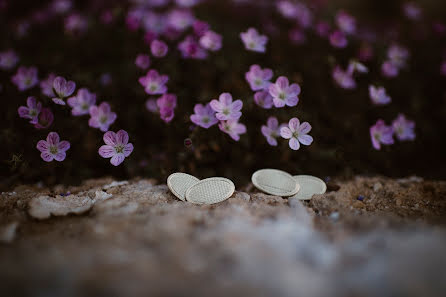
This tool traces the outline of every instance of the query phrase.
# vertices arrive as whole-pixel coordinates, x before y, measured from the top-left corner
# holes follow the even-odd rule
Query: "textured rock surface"
[[[360,177],[349,181],[331,181],[326,194],[315,196],[311,201],[303,202],[255,192],[251,185],[240,189],[227,201],[214,205],[196,205],[178,200],[169,191],[166,185],[158,185],[152,180],[133,180],[126,182],[114,182],[110,179],[90,180],[77,187],[40,188],[36,186],[21,186],[0,196],[0,292],[2,296],[228,296],[394,296],[442,296],[446,290],[446,228],[446,182],[430,181],[414,178],[400,180]],[[62,216],[51,216],[42,220],[33,219],[29,214],[37,198],[42,196],[65,206]],[[90,200],[89,208],[80,214],[75,215],[76,202]],[[65,197],[60,193],[71,193]]]

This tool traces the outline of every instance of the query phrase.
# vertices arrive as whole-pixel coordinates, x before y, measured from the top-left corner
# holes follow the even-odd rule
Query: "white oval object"
[[[200,181],[199,179],[191,175],[183,173],[173,173],[168,177],[167,182],[168,187],[173,194],[178,198],[183,201],[185,201],[186,193],[187,189],[188,189],[195,184]]]
[[[272,195],[281,196],[291,196],[296,194],[299,190],[299,185],[296,181],[291,175],[286,172],[280,170],[274,169],[262,169],[255,172],[252,176],[252,182],[254,186],[264,192]]]
[[[186,200],[193,203],[200,204],[212,204],[221,202],[231,197],[235,190],[235,185],[231,180],[224,178],[218,177],[215,177],[202,180],[190,187],[186,192]]]
[[[313,176],[305,175],[296,175],[298,176],[294,176],[294,178],[300,186],[300,191],[295,195],[289,198],[297,199],[302,200],[307,200],[311,199],[314,194],[323,194],[325,193],[327,188],[325,182],[319,178]]]

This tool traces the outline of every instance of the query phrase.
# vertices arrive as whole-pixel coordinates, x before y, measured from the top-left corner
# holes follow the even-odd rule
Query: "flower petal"
[[[219,101],[225,106],[229,106],[232,102],[233,99],[231,94],[229,93],[222,93],[219,97]]]
[[[60,162],[64,160],[66,157],[66,153],[63,151],[59,151],[54,157],[55,160]]]
[[[61,141],[58,145],[58,147],[57,145],[59,151],[63,151],[63,152],[67,151],[70,147],[70,143],[67,141]]]
[[[231,108],[232,106],[232,110],[239,111],[241,110],[243,106],[243,102],[241,100],[237,100],[233,102]]]
[[[29,118],[29,111],[28,107],[22,106],[21,105],[18,109],[18,113],[20,117],[25,118]]]
[[[116,134],[116,142],[117,144],[121,144],[126,145],[128,143],[129,137],[127,132],[123,130],[119,130]]]
[[[289,147],[294,150],[298,150],[300,147],[299,141],[295,138],[294,137],[290,139],[289,143]]]
[[[280,129],[280,133],[281,137],[285,138],[286,139],[290,139],[292,136],[293,132],[287,127],[283,127]]]
[[[299,134],[306,134],[310,132],[312,128],[310,124],[307,122],[303,122],[299,127]]]
[[[277,79],[276,84],[279,88],[283,90],[284,89],[288,87],[289,85],[289,81],[286,77],[282,76],[281,76]]]
[[[50,132],[47,137],[47,141],[50,146],[54,145],[54,146],[58,145],[58,144],[60,140],[58,133],[54,132]]]
[[[43,152],[47,152],[49,148],[49,144],[45,141],[44,140],[40,140],[37,144],[36,148],[40,151]]]
[[[49,162],[53,161],[54,158],[53,155],[45,151],[46,152],[42,152],[40,156],[41,156],[41,157],[45,162]]]
[[[216,112],[221,112],[223,110],[223,106],[222,105],[220,101],[219,103],[219,101],[215,99],[210,102],[210,104],[211,108]]]
[[[313,137],[309,135],[305,134],[303,135],[299,135],[298,138],[299,142],[303,144],[304,145],[311,145],[311,144],[313,141]]]
[[[104,158],[110,158],[114,156],[115,155],[115,151],[114,147],[113,147],[109,145],[104,145],[100,147],[98,151],[99,155]]]
[[[124,152],[123,152],[125,157],[127,157],[132,153],[133,149],[134,149],[133,144],[129,143],[127,144],[126,144],[124,148]]]
[[[125,157],[123,153],[120,153],[116,154],[111,158],[110,163],[115,166],[118,166],[119,165],[124,161]]]
[[[112,131],[108,131],[104,134],[103,138],[104,142],[108,145],[109,145],[113,146],[117,144],[116,137],[116,133]]]
[[[299,120],[296,118],[292,118],[289,122],[289,127],[292,132],[298,131],[300,124]]]

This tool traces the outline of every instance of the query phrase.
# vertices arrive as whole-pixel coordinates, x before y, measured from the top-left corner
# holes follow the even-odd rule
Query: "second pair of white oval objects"
[[[191,175],[183,173],[172,173],[167,180],[167,184],[172,193],[178,198],[183,201],[186,201],[198,204],[213,204],[221,202],[231,197],[235,190],[235,185],[231,180],[220,177],[214,177],[201,180]]]

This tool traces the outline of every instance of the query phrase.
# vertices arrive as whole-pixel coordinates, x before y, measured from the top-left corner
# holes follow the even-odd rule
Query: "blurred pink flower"
[[[396,136],[400,141],[411,141],[415,139],[416,137],[414,130],[415,126],[415,122],[413,121],[407,120],[403,114],[399,114],[397,118],[393,121],[392,126]]]
[[[264,53],[266,50],[266,44],[268,40],[268,37],[264,35],[260,35],[256,29],[254,28],[250,28],[245,32],[240,33],[240,36],[243,42],[246,49],[252,51]]]
[[[276,83],[269,85],[269,93],[273,98],[273,102],[275,107],[280,108],[285,106],[296,106],[299,101],[298,95],[300,94],[301,90],[299,84],[293,84],[289,85],[289,82],[287,78],[281,75],[276,81]]]
[[[285,139],[289,139],[289,147],[294,150],[298,150],[300,147],[300,143],[304,145],[308,146],[312,144],[313,140],[312,136],[308,135],[312,128],[308,122],[303,122],[301,125],[300,122],[297,118],[292,118],[289,122],[288,127],[281,127],[280,132],[281,137]]]
[[[41,81],[40,84],[41,92],[45,95],[51,98],[55,97],[56,96],[53,89],[53,84],[54,80],[56,77],[56,75],[52,73],[50,73],[46,79]]]
[[[334,80],[338,85],[339,86],[344,89],[352,89],[356,88],[356,83],[352,76],[350,72],[342,70],[341,66],[336,66],[333,71],[332,76]]]
[[[207,57],[207,51],[203,48],[200,45],[195,39],[192,35],[188,35],[183,41],[179,43],[178,48],[181,52],[183,58],[202,59],[208,58]]]
[[[145,104],[147,110],[154,113],[158,113],[159,111],[159,109],[156,102],[156,99],[150,98],[152,99],[147,99],[146,103]]]
[[[336,23],[339,29],[346,34],[351,35],[351,34],[355,34],[356,30],[356,21],[354,17],[344,11],[339,11],[341,12],[338,12],[335,19],[336,19]]]
[[[204,48],[211,51],[217,51],[221,49],[222,45],[222,36],[212,31],[207,31],[207,32],[203,34],[199,40],[200,45]]]
[[[239,141],[240,137],[240,135],[246,133],[246,126],[238,122],[238,120],[228,120],[226,121],[220,121],[219,125],[219,129],[225,133],[227,133],[233,140],[238,141]]]
[[[39,102],[37,102],[35,97],[28,97],[27,100],[27,106],[20,106],[18,109],[18,113],[21,118],[23,118],[30,119],[30,123],[35,125],[38,121],[38,116],[41,111],[43,105]]]
[[[199,37],[203,36],[210,28],[209,24],[206,22],[198,20],[195,20],[193,24],[194,33]]]
[[[371,127],[370,128],[370,134],[373,147],[377,150],[381,150],[381,144],[388,145],[390,145],[394,143],[393,134],[393,128],[390,126],[386,126],[384,121],[380,119],[376,123],[376,124]]]
[[[144,54],[140,54],[136,57],[135,61],[135,65],[139,68],[143,70],[145,70],[150,67],[150,58],[148,55]]]
[[[110,163],[115,166],[120,165],[125,159],[127,157],[131,154],[134,148],[132,143],[128,143],[129,139],[128,133],[124,130],[120,130],[116,133],[112,131],[108,131],[104,134],[103,139],[105,144],[100,147],[98,151],[99,155],[104,158],[111,158]]]
[[[91,106],[95,105],[96,101],[96,94],[92,93],[90,93],[87,88],[82,88],[80,89],[79,89],[76,95],[67,99],[67,102],[70,107],[72,107],[72,115],[77,116],[79,116],[89,114],[89,110]]]
[[[146,76],[144,76],[139,78],[139,83],[144,87],[147,94],[154,95],[159,94],[163,94],[167,92],[167,87],[164,85],[168,82],[169,78],[167,75],[160,75],[157,71],[152,69],[147,72]]]
[[[369,88],[369,95],[373,103],[377,105],[385,105],[390,103],[391,102],[391,98],[386,93],[386,89],[385,91],[384,87],[376,87],[372,85],[370,85]]]
[[[166,43],[160,40],[156,39],[152,41],[150,46],[152,55],[155,57],[159,58],[164,57],[167,55],[168,51],[168,47]]]
[[[63,99],[70,96],[74,93],[76,86],[75,82],[71,81],[67,81],[64,77],[59,76],[54,79],[53,83],[53,87],[55,94],[58,97],[52,98],[52,99],[54,103],[61,105],[66,105],[66,104]]]
[[[40,129],[46,129],[46,128],[50,127],[53,122],[54,118],[54,116],[50,108],[42,108],[42,109],[38,117],[38,121],[34,126],[35,128]]]
[[[89,110],[90,115],[91,117],[89,120],[89,126],[94,128],[98,128],[102,131],[104,132],[108,130],[109,126],[115,121],[117,117],[116,113],[112,112],[111,109],[110,105],[106,102],[102,102],[99,106],[91,106]]]
[[[185,30],[192,25],[195,19],[194,16],[190,10],[186,9],[174,9],[169,12],[167,16],[167,22],[169,26],[179,31],[183,31]]]
[[[59,161],[63,161],[66,157],[66,152],[70,147],[70,143],[67,141],[60,141],[58,133],[54,132],[50,132],[45,140],[40,140],[37,144],[37,148],[41,153],[41,158],[46,162],[50,162],[54,160]]]
[[[167,123],[171,121],[174,117],[174,109],[176,108],[177,102],[177,96],[173,94],[169,94],[165,94],[156,100],[158,101],[156,101],[160,115],[160,118]]]
[[[333,32],[332,32],[329,37],[330,43],[333,47],[340,48],[344,48],[346,47],[348,43],[347,39],[345,35],[342,31],[337,30]]]
[[[255,64],[250,66],[250,70],[249,71],[245,73],[245,78],[253,91],[257,91],[267,89],[271,83],[270,80],[271,80],[273,76],[273,72],[272,70],[268,68],[262,69],[259,65]]]
[[[264,90],[262,91],[256,92],[254,95],[254,102],[259,106],[265,109],[271,109],[273,105],[273,98],[270,94],[268,90]]]
[[[211,108],[216,112],[216,118],[221,121],[234,120],[238,120],[242,114],[241,110],[243,106],[243,102],[240,100],[236,100],[233,102],[232,94],[228,93],[223,93],[219,96],[219,100],[213,99],[210,103]]]
[[[0,52],[0,69],[5,70],[10,70],[14,68],[17,64],[19,60],[19,58],[15,51],[11,50],[3,51],[5,52]]]
[[[211,104],[207,104],[204,106],[201,104],[196,104],[194,108],[194,112],[195,113],[190,116],[191,121],[195,124],[206,129],[207,129],[214,125],[218,123],[218,119],[215,116],[215,112],[210,105]]]
[[[12,82],[16,85],[19,90],[20,91],[24,91],[29,89],[32,88],[37,85],[39,81],[38,76],[38,71],[36,67],[31,67],[27,68],[27,67],[22,66],[20,67],[19,67],[16,74],[11,78]]]
[[[280,128],[278,121],[276,117],[269,117],[267,121],[267,125],[262,125],[261,127],[261,131],[264,136],[267,140],[268,143],[272,146],[277,146],[277,139],[280,135]]]

